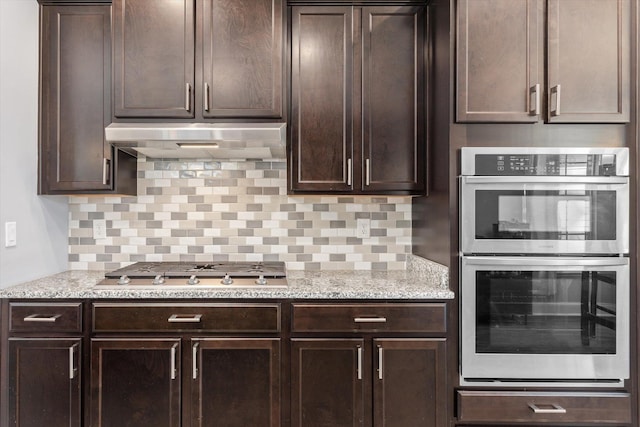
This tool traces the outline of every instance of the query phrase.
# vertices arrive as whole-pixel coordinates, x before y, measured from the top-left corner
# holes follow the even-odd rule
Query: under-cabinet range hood
[[[188,158],[245,159],[286,159],[286,123],[118,123],[113,123],[105,128],[106,140],[115,147],[136,156],[140,154],[152,158]]]

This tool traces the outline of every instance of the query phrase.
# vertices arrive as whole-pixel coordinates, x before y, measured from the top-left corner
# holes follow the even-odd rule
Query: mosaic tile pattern
[[[73,270],[112,270],[137,261],[177,261],[196,262],[219,261],[285,261],[289,270],[404,270],[407,255],[411,253],[411,197],[287,196],[286,191],[286,163],[282,162],[146,159],[142,156],[138,161],[138,197],[117,197],[111,196],[70,197],[69,267]],[[364,239],[354,237],[357,218],[369,218],[371,222],[371,237]],[[93,239],[93,220],[106,220],[107,239]]]

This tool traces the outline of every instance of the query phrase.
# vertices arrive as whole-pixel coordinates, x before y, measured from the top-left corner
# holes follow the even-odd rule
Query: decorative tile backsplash
[[[138,197],[69,197],[70,214],[69,261],[70,269],[112,270],[137,261],[179,261],[196,262],[219,261],[284,261],[290,270],[309,269],[395,270],[404,268],[407,255],[411,253],[411,197],[290,196],[286,194],[286,162],[146,159],[142,156],[138,161]],[[370,238],[357,238],[355,232],[357,218],[370,218]],[[105,220],[107,238],[93,239],[94,220]]]

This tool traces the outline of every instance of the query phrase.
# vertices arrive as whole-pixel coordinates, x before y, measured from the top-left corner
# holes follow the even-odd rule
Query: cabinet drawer
[[[446,303],[407,304],[397,303],[399,304],[293,304],[293,332],[347,332],[370,331],[397,332],[417,332],[441,334],[446,332]]]
[[[41,332],[82,333],[82,305],[80,302],[74,303],[24,303],[12,302],[9,304],[10,332]]]
[[[280,331],[280,304],[219,304],[215,303],[207,304],[139,303],[94,303],[93,308],[93,332],[158,331],[194,330],[212,332],[268,333]]]
[[[590,393],[528,392],[458,391],[458,419],[462,422],[512,422],[534,423],[538,422],[577,423],[591,423],[596,425],[609,424],[623,424],[631,422],[631,401],[629,393],[614,392]]]

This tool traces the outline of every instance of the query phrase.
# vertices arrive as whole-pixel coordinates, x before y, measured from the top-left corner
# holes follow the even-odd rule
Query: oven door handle
[[[559,183],[576,184],[628,184],[630,178],[622,176],[462,176],[462,182],[468,184],[505,184],[522,183],[526,184],[530,183],[534,184],[539,183],[543,184],[548,183],[555,184]]]
[[[494,266],[498,265],[502,266],[506,265],[513,266],[570,266],[596,266],[600,267],[607,266],[624,266],[629,264],[629,259],[625,257],[580,258],[574,258],[562,257],[558,258],[522,257],[483,257],[474,256],[470,257],[463,257],[463,262],[468,265],[490,265]]]

